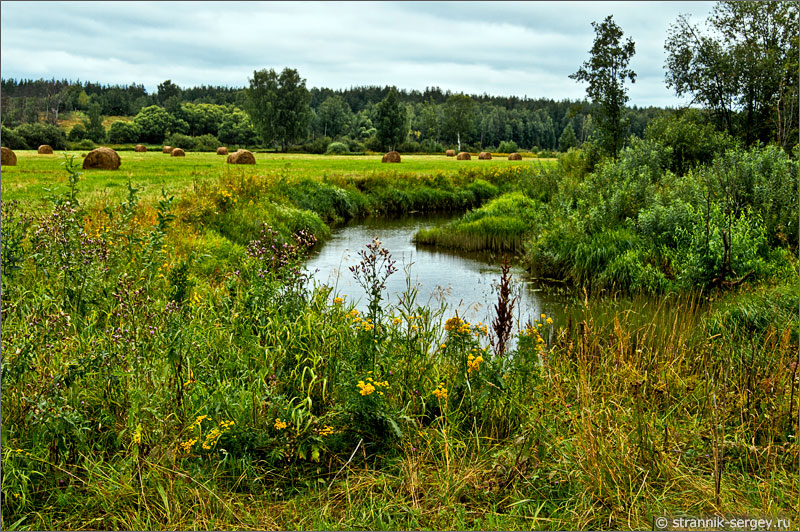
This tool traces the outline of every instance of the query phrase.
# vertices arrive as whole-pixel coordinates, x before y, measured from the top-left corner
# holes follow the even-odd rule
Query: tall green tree
[[[443,127],[445,135],[457,141],[458,151],[461,151],[461,147],[462,137],[466,138],[471,135],[475,127],[475,118],[473,110],[473,102],[470,96],[463,94],[453,94],[447,98],[444,109],[444,113]]]
[[[694,103],[698,103],[710,110],[717,126],[743,138],[746,143],[776,141],[785,148],[792,146],[797,140],[798,88],[798,2],[739,2],[723,1],[716,4],[706,22],[707,32],[692,23],[687,15],[681,15],[671,26],[664,46],[668,54],[666,62],[666,84],[678,95],[691,95]]]
[[[398,145],[404,141],[408,133],[407,114],[407,108],[399,103],[397,92],[393,87],[382,101],[376,106],[375,113],[375,124],[377,140],[384,149],[395,150]]]
[[[174,118],[165,110],[161,106],[154,105],[143,108],[134,118],[134,122],[141,130],[140,139],[146,142],[159,143],[163,141],[166,134],[171,127]]]
[[[558,142],[560,151],[565,152],[569,150],[569,148],[578,147],[578,140],[571,122],[568,122],[564,128]]]
[[[627,66],[635,52],[635,45],[631,37],[623,42],[623,33],[610,14],[602,23],[591,22],[596,34],[590,53],[591,57],[569,78],[582,82],[588,82],[587,96],[599,106],[596,114],[597,128],[600,133],[602,147],[615,158],[623,143],[627,124],[625,118],[625,105],[628,99],[625,81],[629,80],[635,84],[636,73]]]
[[[287,151],[289,145],[305,137],[311,119],[310,96],[305,83],[296,70],[286,67],[279,76],[273,69],[256,71],[247,90],[247,102],[246,109],[252,122],[265,144],[270,145],[279,144],[283,151]]]
[[[327,98],[322,102],[317,110],[317,125],[316,129],[318,134],[334,138],[345,133],[349,129],[350,124],[354,117],[349,105],[344,100],[341,96],[336,95]]]
[[[159,103],[164,104],[166,100],[172,97],[180,97],[181,93],[181,88],[170,81],[172,80],[166,80],[157,86],[157,95]]]
[[[90,104],[87,112],[88,118],[84,123],[87,133],[87,137],[97,143],[101,143],[105,141],[106,137],[106,131],[103,126],[101,114],[101,107],[99,103],[95,102]]]

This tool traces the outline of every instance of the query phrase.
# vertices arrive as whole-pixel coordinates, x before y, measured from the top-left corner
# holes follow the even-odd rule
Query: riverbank
[[[309,180],[228,173],[176,196],[138,201],[135,182],[122,202],[99,200],[78,181],[78,205],[60,200],[31,214],[3,202],[3,486],[3,529],[373,528],[623,529],[651,527],[653,516],[678,513],[797,516],[797,280],[746,282],[723,291],[628,297],[585,292],[564,315],[542,312],[530,322],[471,323],[413,296],[390,302],[384,289],[403,274],[382,244],[357,246],[357,275],[369,295],[366,309],[356,309],[352,296],[312,285],[302,267],[315,241],[330,238],[330,224],[368,214],[408,209],[459,212],[535,182],[536,175],[499,174],[405,177],[373,175]],[[512,347],[500,347],[503,331],[517,338]]]

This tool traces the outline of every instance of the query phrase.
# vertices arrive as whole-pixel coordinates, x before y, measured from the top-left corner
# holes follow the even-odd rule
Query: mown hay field
[[[84,172],[81,185],[85,201],[96,199],[116,200],[125,196],[128,177],[135,186],[140,187],[143,198],[159,196],[162,188],[173,195],[196,182],[218,177],[226,173],[284,176],[288,178],[316,177],[342,177],[373,174],[418,175],[432,175],[440,172],[448,174],[475,167],[540,166],[552,165],[556,159],[528,159],[520,161],[509,161],[505,159],[458,161],[443,155],[403,155],[402,164],[388,166],[381,163],[381,155],[350,156],[256,153],[256,165],[231,167],[225,160],[214,153],[188,152],[185,157],[177,158],[155,151],[140,153],[129,151],[118,151],[123,163],[118,170],[92,170]],[[67,176],[62,167],[64,160],[61,152],[55,157],[42,157],[33,150],[16,150],[18,161],[17,167],[3,168],[2,193],[4,200],[42,200],[52,193],[48,189],[67,185]],[[83,152],[66,152],[80,162]]]

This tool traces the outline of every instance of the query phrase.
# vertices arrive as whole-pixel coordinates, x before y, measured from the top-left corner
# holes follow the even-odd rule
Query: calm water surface
[[[493,306],[497,300],[496,286],[501,274],[499,259],[492,262],[490,257],[464,253],[455,253],[414,244],[411,240],[418,229],[446,223],[453,217],[421,215],[396,218],[368,218],[334,230],[332,238],[317,248],[306,265],[314,282],[329,285],[334,288],[333,295],[346,296],[348,303],[355,301],[357,309],[364,311],[367,306],[365,292],[354,279],[349,267],[359,263],[358,251],[377,237],[390,252],[398,269],[387,281],[388,305],[398,304],[399,295],[407,290],[407,274],[418,289],[417,304],[426,304],[436,308],[447,303],[447,317],[457,313],[468,321],[490,323],[493,316]],[[543,313],[559,317],[565,312],[566,299],[544,290],[528,277],[525,271],[517,267],[512,269],[518,299],[514,311],[520,324]]]

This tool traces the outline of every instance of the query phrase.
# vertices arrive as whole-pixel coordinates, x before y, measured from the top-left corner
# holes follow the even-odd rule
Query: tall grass
[[[291,194],[267,180],[234,175],[215,184],[199,185],[182,197],[143,202],[132,184],[124,202],[113,205],[84,204],[82,194],[59,198],[42,213],[3,202],[2,239],[2,528],[7,529],[220,529],[275,528],[642,529],[661,513],[783,515],[797,519],[797,323],[792,288],[775,288],[711,302],[696,294],[630,298],[586,297],[555,322],[551,316],[512,325],[517,347],[493,353],[488,327],[418,303],[412,283],[397,305],[378,304],[370,315],[360,315],[346,296],[309,285],[301,264],[316,232],[324,238],[323,216],[293,203]],[[320,187],[320,212],[338,204],[325,200],[338,184]],[[379,295],[382,275],[361,277]],[[762,319],[778,308],[782,320]]]

